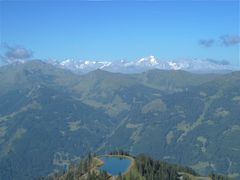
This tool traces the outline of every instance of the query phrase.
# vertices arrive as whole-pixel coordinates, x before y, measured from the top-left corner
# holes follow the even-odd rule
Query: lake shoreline
[[[97,159],[99,159],[97,160],[101,162],[100,166],[99,163],[97,167],[99,167],[103,165],[104,163],[102,159],[101,161],[101,157],[115,157],[122,158],[126,158],[130,160],[130,164],[125,172],[120,175],[125,175],[130,172],[130,171],[135,164],[135,161],[133,157],[125,155],[111,155],[105,154],[107,155],[101,155],[94,157]],[[111,177],[115,177],[118,175],[115,175],[115,176],[108,173]]]

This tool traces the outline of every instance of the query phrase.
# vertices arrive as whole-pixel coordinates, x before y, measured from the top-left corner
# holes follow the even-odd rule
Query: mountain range
[[[240,70],[226,73],[194,73],[181,70],[167,70],[153,69],[138,73],[116,73],[98,69],[83,74],[79,74],[39,60],[34,60],[21,63],[14,63],[0,67],[0,179],[33,179],[61,169],[65,169],[72,163],[78,162],[81,158],[89,152],[97,152],[102,154],[118,149],[122,149],[133,154],[145,153],[153,158],[189,166],[202,175],[208,174],[212,171],[238,179],[240,178],[240,121],[239,117],[240,101]]]
[[[211,59],[199,60],[201,59],[192,59],[170,60],[160,60],[154,56],[148,56],[150,57],[145,57],[138,60],[130,61],[120,60],[122,61],[93,61],[89,60],[83,61],[71,59],[66,59],[62,61],[52,60],[49,61],[50,63],[59,67],[64,68],[80,73],[86,73],[98,69],[100,69],[112,72],[129,73],[138,73],[153,69],[170,70],[183,70],[193,72],[205,73],[208,72],[218,72],[222,71],[223,72],[236,70],[240,69],[238,67],[231,65],[226,61],[222,60],[223,61],[218,61]]]

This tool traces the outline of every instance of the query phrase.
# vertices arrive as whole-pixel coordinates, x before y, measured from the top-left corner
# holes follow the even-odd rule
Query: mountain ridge
[[[190,59],[174,60],[160,60],[155,57],[151,55],[152,56],[142,58],[138,60],[130,61],[88,61],[80,61],[69,59],[65,60],[61,62],[55,61],[49,62],[60,67],[69,69],[76,72],[81,73],[85,73],[91,71],[95,69],[104,69],[112,72],[133,73],[137,73],[147,71],[147,70],[157,68],[155,69],[176,70],[184,70],[192,72],[204,73],[209,72],[225,72],[234,70],[238,70],[239,68],[226,63],[222,63],[214,60],[205,59],[207,60],[194,60]]]
[[[144,72],[151,69],[174,70],[183,70],[191,72],[200,73],[226,73],[232,71],[240,70],[240,67],[232,65],[224,61],[223,62],[210,59],[190,59],[168,60],[160,60],[154,56],[150,55],[152,56],[141,58],[136,60],[130,61],[120,60],[122,61],[97,61],[87,60],[67,59],[59,61],[60,60],[45,60],[45,62],[61,68],[70,70],[76,73],[82,74],[99,69],[107,70],[108,71],[113,72],[128,73],[126,74],[133,73],[137,73]],[[13,63],[23,63],[27,62],[23,60],[18,62]]]

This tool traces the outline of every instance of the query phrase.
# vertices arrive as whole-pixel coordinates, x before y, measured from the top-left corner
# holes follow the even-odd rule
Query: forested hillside
[[[129,153],[116,151],[105,156],[130,157],[134,161],[132,166],[126,173],[117,175],[118,176],[113,176],[109,174],[105,171],[99,171],[97,168],[102,165],[100,161],[98,156],[90,154],[82,160],[81,160],[79,164],[71,166],[69,170],[65,172],[54,173],[46,177],[40,178],[38,180],[97,180],[95,179],[102,180],[112,179],[119,180],[158,180],[162,179],[167,180],[180,180],[178,179],[187,180],[194,180],[198,179],[213,180],[231,180],[226,176],[220,175],[212,173],[207,176],[203,177],[196,173],[193,169],[174,164],[170,164],[163,161],[154,160],[148,157],[143,154],[133,157],[128,154]]]
[[[118,149],[123,149],[134,155],[143,153],[157,160],[161,159],[167,162],[179,164],[193,168],[198,174],[205,175],[214,172],[227,175],[233,178],[239,179],[240,165],[240,121],[239,117],[240,101],[240,72],[234,72],[226,74],[195,74],[183,71],[169,71],[153,70],[138,74],[127,74],[113,73],[97,70],[84,75],[78,75],[40,61],[31,61],[24,63],[19,63],[0,67],[0,175],[0,179],[31,179],[49,174],[55,170],[64,170],[72,163],[77,163],[89,152],[103,153]]]

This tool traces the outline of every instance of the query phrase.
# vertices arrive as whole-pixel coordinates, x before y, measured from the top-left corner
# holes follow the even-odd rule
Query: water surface
[[[103,171],[105,171],[110,174],[114,176],[125,173],[128,169],[131,163],[131,160],[125,157],[109,156],[104,156],[100,158],[104,163],[103,165],[98,168],[98,170]]]

